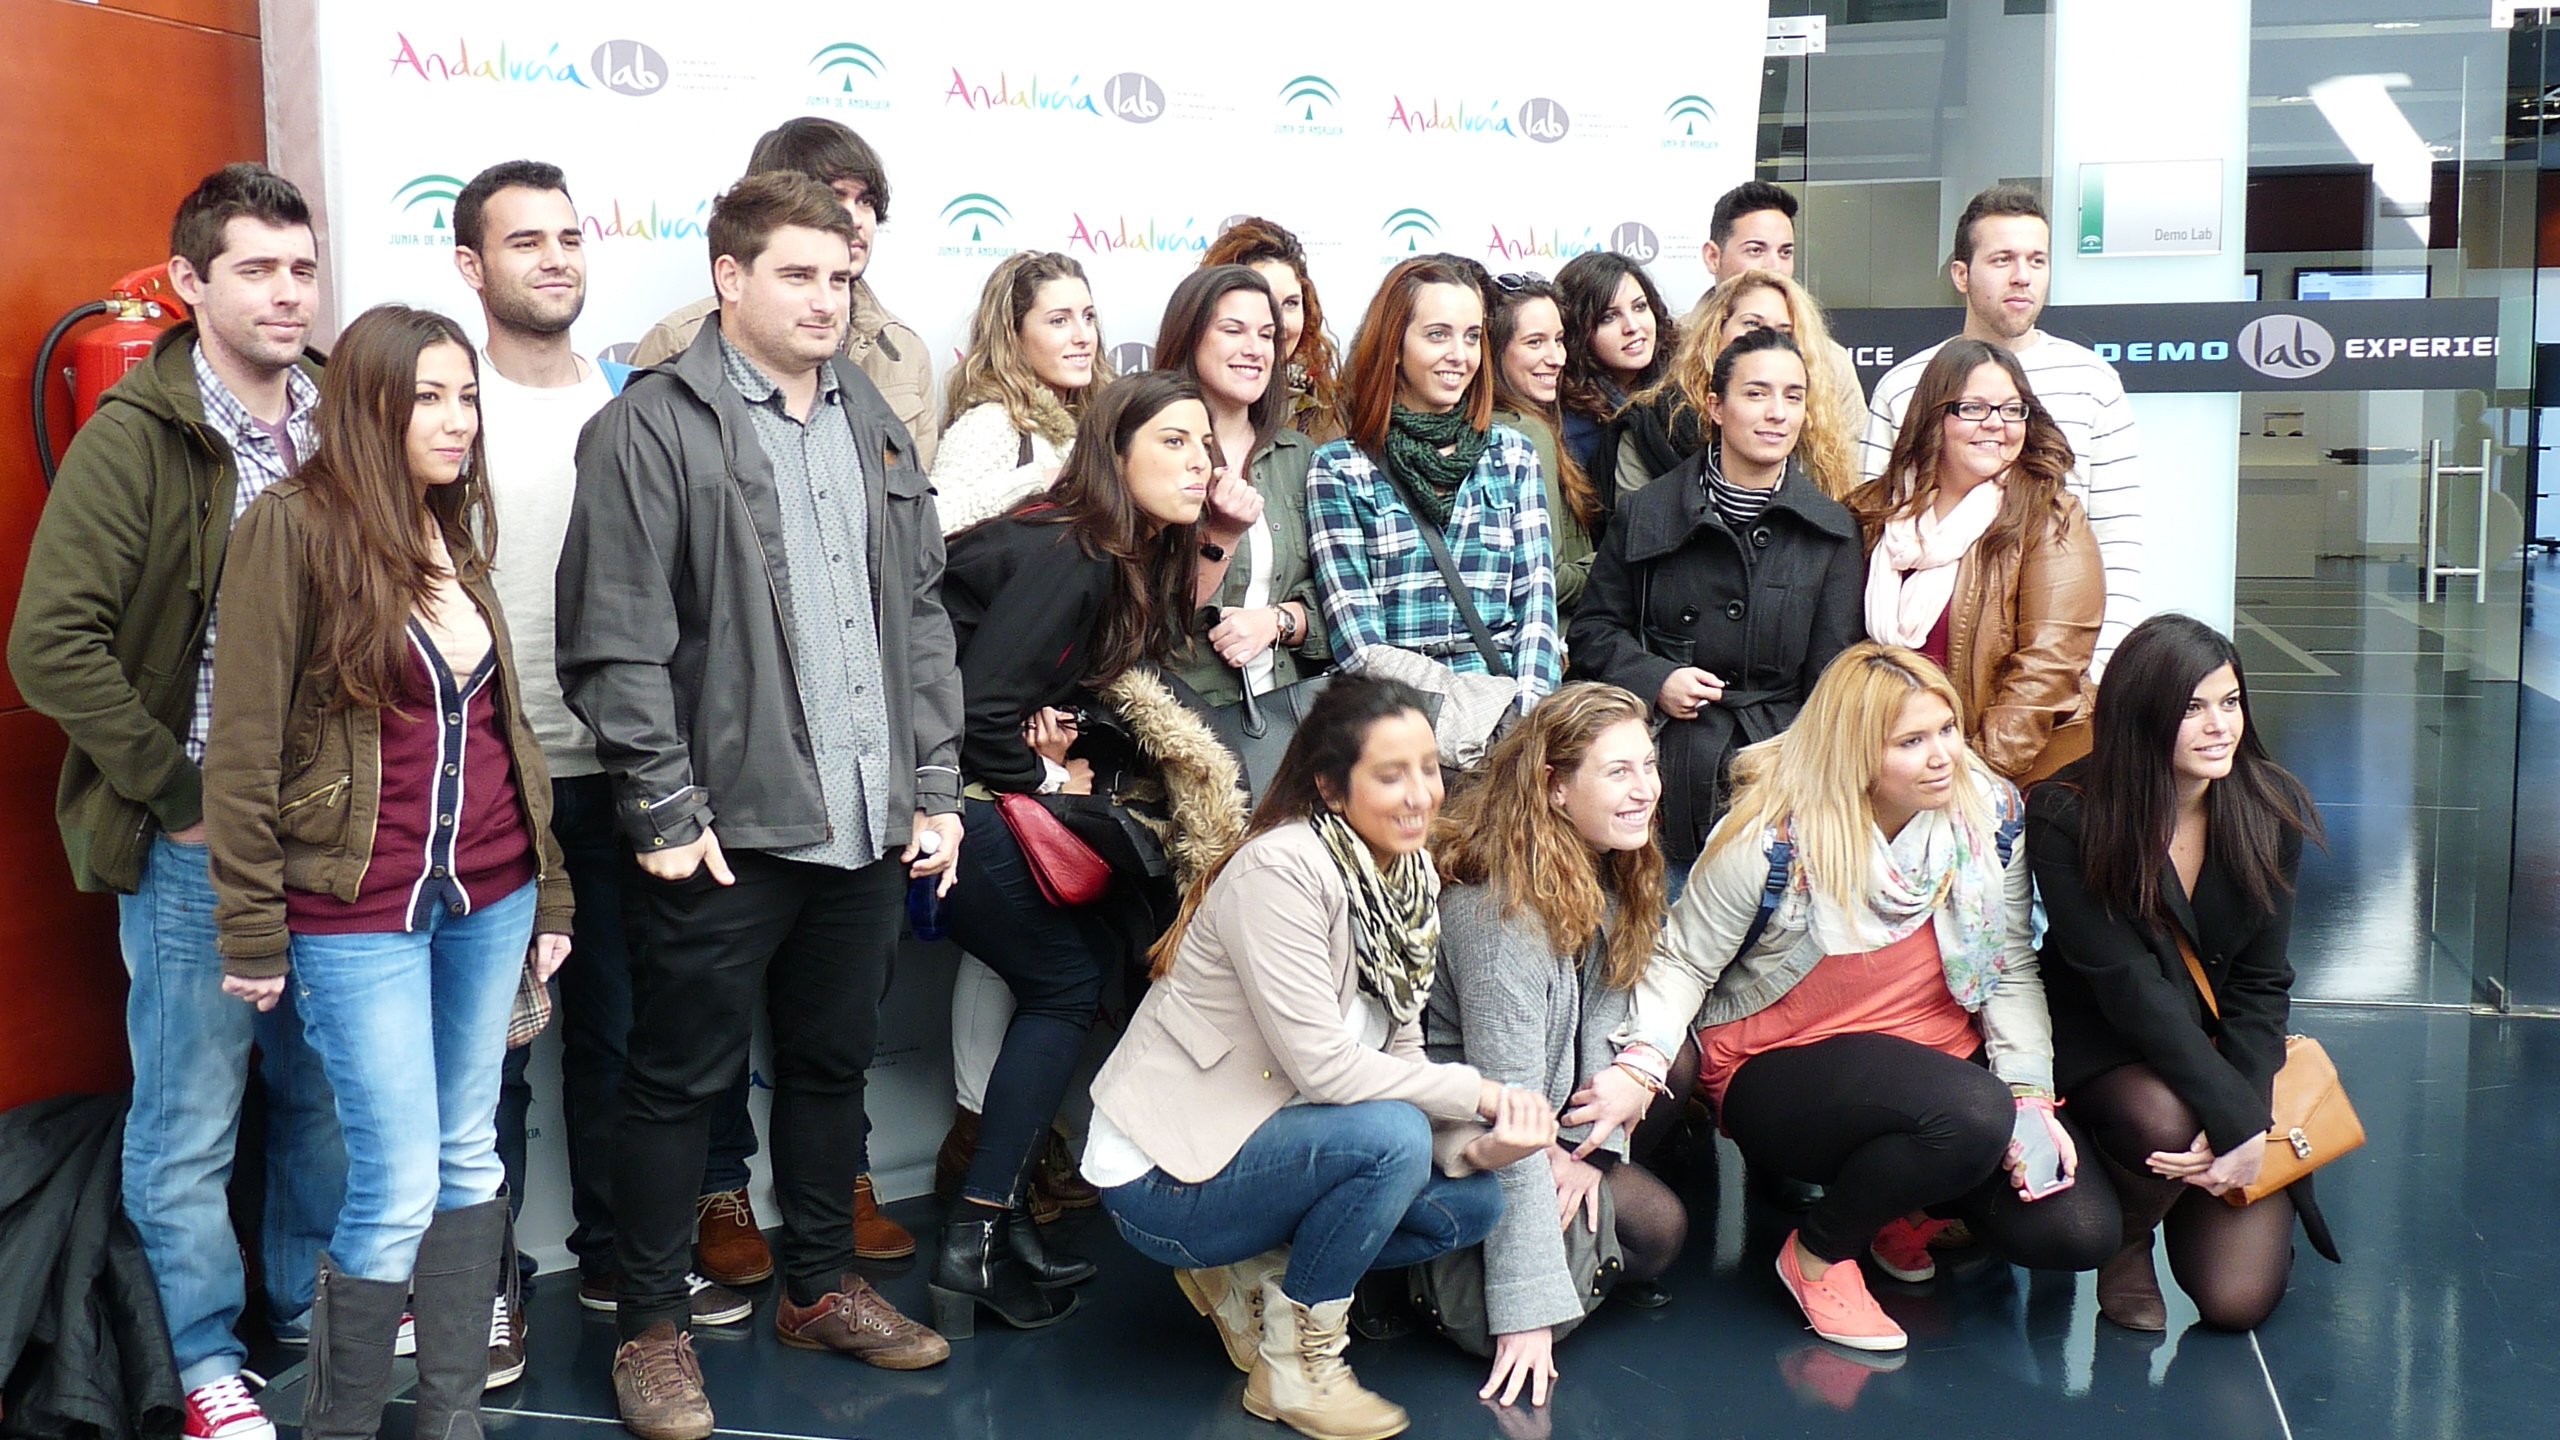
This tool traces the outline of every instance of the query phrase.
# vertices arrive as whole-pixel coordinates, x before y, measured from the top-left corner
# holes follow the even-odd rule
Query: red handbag
[[[1055,906],[1074,907],[1092,903],[1106,894],[1112,879],[1111,868],[1096,851],[1031,794],[999,793],[997,800],[999,812],[1020,849],[1044,897]]]

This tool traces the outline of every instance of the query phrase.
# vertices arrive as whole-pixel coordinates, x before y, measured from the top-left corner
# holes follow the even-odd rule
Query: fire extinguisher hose
[[[38,457],[48,490],[53,486],[58,467],[54,456],[48,414],[48,395],[53,373],[53,356],[60,342],[71,329],[85,319],[109,313],[111,307],[103,301],[91,301],[73,308],[56,321],[40,343],[31,384],[31,411],[34,439]]]

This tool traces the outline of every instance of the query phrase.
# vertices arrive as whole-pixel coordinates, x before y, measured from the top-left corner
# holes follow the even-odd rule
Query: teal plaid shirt
[[[1335,653],[1347,666],[1366,648],[1383,645],[1422,653],[1460,672],[1489,673],[1407,506],[1378,464],[1346,438],[1317,448],[1306,483],[1310,547]],[[1557,623],[1552,550],[1539,464],[1530,441],[1515,430],[1496,424],[1475,470],[1461,485],[1443,533],[1461,578],[1497,646],[1509,653],[1523,712],[1560,683],[1562,659]]]

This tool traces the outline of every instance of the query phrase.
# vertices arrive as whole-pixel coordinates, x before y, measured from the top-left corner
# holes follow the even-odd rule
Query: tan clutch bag
[[[2243,1189],[2228,1192],[2221,1198],[2235,1207],[2258,1201],[2366,1143],[2365,1131],[2322,1044],[2309,1037],[2290,1033],[2286,1038],[2285,1062],[2273,1081],[2271,1103],[2273,1122],[2268,1132],[2266,1154],[2257,1180]],[[2202,965],[2182,932],[2176,936],[2183,959],[2207,1009],[2219,1019],[2219,1010]]]

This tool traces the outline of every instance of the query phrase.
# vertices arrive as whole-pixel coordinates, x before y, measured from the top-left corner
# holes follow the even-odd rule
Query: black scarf
[[[1436,527],[1446,527],[1458,490],[1473,471],[1488,442],[1489,431],[1470,425],[1463,406],[1442,413],[1418,413],[1399,404],[1393,408],[1384,449],[1387,470]]]

